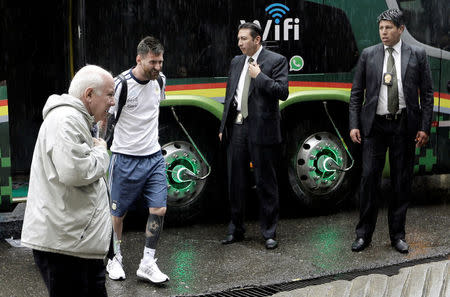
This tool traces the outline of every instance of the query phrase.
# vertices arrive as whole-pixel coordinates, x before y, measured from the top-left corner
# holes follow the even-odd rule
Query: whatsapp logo
[[[303,68],[304,64],[304,61],[302,57],[297,55],[292,57],[291,56],[290,63],[290,71],[299,71]]]

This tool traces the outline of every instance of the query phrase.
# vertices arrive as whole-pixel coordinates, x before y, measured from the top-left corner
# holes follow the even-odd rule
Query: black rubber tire
[[[5,213],[13,211],[17,205],[17,203],[11,203],[8,196],[4,196],[4,200],[3,198],[1,205],[0,203],[0,212],[5,212]]]
[[[174,109],[178,117],[196,145],[212,168],[211,174],[207,178],[201,191],[196,194],[195,198],[187,203],[172,203],[168,200],[165,222],[170,225],[176,226],[190,224],[198,220],[204,213],[206,197],[212,197],[212,191],[215,187],[216,181],[216,154],[219,144],[217,134],[219,124],[218,120],[205,111],[194,108],[179,107]],[[161,146],[174,141],[181,141],[191,143],[173,116],[172,112],[169,107],[161,108],[159,128],[159,142]]]
[[[322,101],[321,102],[305,103],[286,112],[284,116],[286,120],[284,125],[286,133],[285,138],[285,180],[285,187],[289,189],[287,194],[298,200],[302,206],[306,206],[308,210],[324,214],[336,211],[340,205],[344,206],[343,202],[353,198],[359,181],[359,172],[357,168],[356,159],[354,167],[350,171],[346,172],[342,181],[336,189],[329,193],[324,195],[316,195],[303,189],[300,184],[296,171],[296,156],[299,146],[310,136],[318,132],[329,132],[339,139],[323,107]],[[352,145],[348,135],[348,105],[337,102],[328,102],[328,109],[340,133],[352,153]],[[348,157],[347,165],[352,161]]]

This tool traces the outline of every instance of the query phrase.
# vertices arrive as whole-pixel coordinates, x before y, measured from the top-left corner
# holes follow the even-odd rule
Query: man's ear
[[[92,97],[94,90],[92,87],[88,87],[90,88],[86,88],[84,92],[84,95],[88,102],[90,103],[92,99]]]
[[[256,36],[255,41],[257,44],[261,44],[261,36],[257,35],[259,36]]]

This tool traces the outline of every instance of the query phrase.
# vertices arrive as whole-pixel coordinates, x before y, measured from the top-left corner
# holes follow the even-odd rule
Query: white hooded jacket
[[[109,246],[112,230],[106,182],[104,178],[109,164],[109,156],[106,149],[102,146],[94,146],[91,131],[94,120],[85,107],[82,101],[67,94],[50,96],[44,106],[43,113],[44,121],[41,126],[35,147],[31,167],[29,188],[21,238],[22,245],[38,250],[64,254],[79,257],[101,259],[105,257]]]

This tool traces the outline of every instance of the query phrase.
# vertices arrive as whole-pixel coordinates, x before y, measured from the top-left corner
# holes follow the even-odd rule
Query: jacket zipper
[[[97,208],[95,208],[94,212],[84,229],[81,235],[80,240],[81,241],[84,237],[86,233],[87,230],[91,224],[92,221],[96,214],[97,210]]]

